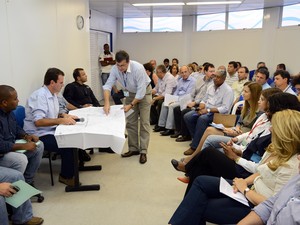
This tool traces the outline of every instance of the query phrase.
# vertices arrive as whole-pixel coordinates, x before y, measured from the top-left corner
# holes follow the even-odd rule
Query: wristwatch
[[[251,190],[247,187],[244,191],[244,196],[247,195],[245,194]]]
[[[207,107],[207,112],[210,113],[212,111],[208,108]]]

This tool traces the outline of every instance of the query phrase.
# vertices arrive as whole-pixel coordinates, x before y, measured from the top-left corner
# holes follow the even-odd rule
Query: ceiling
[[[170,2],[194,2],[209,1],[207,0],[165,0],[161,1],[157,0],[89,0],[90,5],[90,9],[92,9],[117,18],[139,18],[148,17],[152,15],[156,17],[180,16],[199,15],[205,14],[220,13],[230,11],[238,11],[258,9],[265,8],[282,6],[300,3],[300,0],[242,0],[242,4],[224,5],[218,5],[184,6],[170,6],[140,7],[136,7],[131,4],[136,3],[147,3],[151,2],[155,3]]]

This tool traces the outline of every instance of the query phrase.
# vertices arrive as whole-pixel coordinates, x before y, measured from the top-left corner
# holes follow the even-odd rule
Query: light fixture
[[[186,5],[211,5],[226,4],[241,4],[241,1],[214,1],[212,2],[187,2]]]
[[[169,2],[167,3],[135,3],[131,5],[136,6],[142,6],[140,7],[147,6],[181,6],[186,4],[182,2],[178,2],[174,3]]]

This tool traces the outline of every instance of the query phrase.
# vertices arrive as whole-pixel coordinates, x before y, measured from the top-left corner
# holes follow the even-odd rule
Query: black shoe
[[[176,142],[183,142],[192,140],[191,137],[185,136],[181,136],[183,137],[178,137],[176,140]]]
[[[116,153],[109,147],[107,148],[99,148],[99,152],[113,153]]]
[[[174,130],[173,130],[168,129],[159,133],[163,136],[168,136],[174,134]]]
[[[182,134],[180,132],[176,131],[174,131],[176,132],[169,137],[173,138],[177,138]]]
[[[123,157],[130,157],[134,155],[138,155],[141,153],[138,151],[129,151],[120,155]]]
[[[143,164],[147,162],[147,155],[145,153],[141,153],[140,156],[139,161],[142,165]]]
[[[79,151],[78,149],[78,153],[79,161],[86,161],[84,162],[89,161],[91,160],[91,157],[87,154],[85,150],[80,149]]]
[[[166,129],[163,127],[158,126],[152,130],[155,132],[165,131]]]

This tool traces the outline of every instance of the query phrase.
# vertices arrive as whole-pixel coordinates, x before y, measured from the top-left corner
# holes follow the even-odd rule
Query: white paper
[[[110,112],[107,116],[103,111],[103,107],[91,107],[74,110],[70,111],[69,114],[78,116],[80,118],[84,118],[84,122],[80,122],[73,125],[60,125],[56,128],[55,135],[57,143],[60,148],[79,148],[83,149],[92,148],[110,147],[115,153],[121,154],[124,145],[126,140],[125,137],[125,115],[122,105],[116,105],[110,107]]]
[[[192,102],[192,98],[190,94],[186,94],[186,95],[180,97],[179,99],[180,107],[181,111],[187,108],[187,105]]]
[[[225,128],[223,124],[217,124],[212,122],[210,125],[215,128],[220,130],[224,130]]]
[[[168,106],[172,103],[180,101],[179,100],[179,96],[172,95],[168,94],[166,94],[164,98],[164,106]]]
[[[248,202],[244,195],[241,193],[240,192],[234,193],[233,190],[232,186],[223,178],[221,176],[220,181],[220,192],[237,201],[247,206],[249,206]]]

